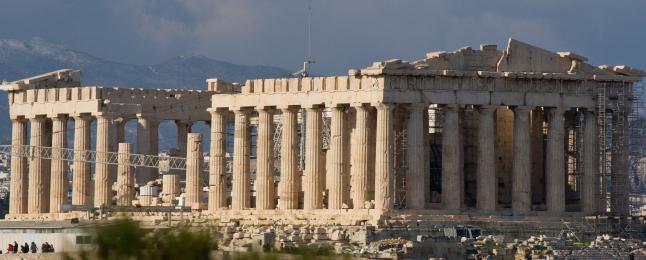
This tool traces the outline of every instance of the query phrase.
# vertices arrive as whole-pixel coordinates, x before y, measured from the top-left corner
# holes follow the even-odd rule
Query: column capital
[[[307,109],[320,109],[324,107],[324,105],[319,103],[317,104],[302,104],[301,107]]]
[[[509,108],[516,112],[516,111],[520,112],[527,112],[532,110],[536,107],[532,106],[514,106]]]
[[[391,103],[375,102],[376,103],[371,103],[371,105],[378,109],[383,110],[389,110],[393,111],[396,106],[396,104],[395,103]]]
[[[30,117],[29,120],[30,121],[39,121],[47,119],[47,116],[43,115],[35,115],[34,117]]]
[[[13,122],[24,122],[29,121],[23,116],[13,116],[9,119]]]
[[[90,114],[82,113],[80,114],[71,114],[70,116],[75,120],[92,120],[92,115]]]
[[[416,109],[423,110],[424,108],[428,109],[429,105],[428,103],[410,103],[409,105],[409,109],[414,110],[418,110]]]
[[[457,111],[464,108],[464,105],[462,104],[445,104],[440,107],[444,110]]]
[[[116,113],[106,112],[96,112],[98,113],[94,113],[91,115],[97,118],[115,119],[117,117]]]
[[[50,114],[48,115],[47,116],[47,117],[53,119],[51,120],[58,119],[67,119],[69,117],[68,114]]]
[[[296,110],[300,109],[300,106],[296,105],[277,105],[279,106],[275,106],[282,111],[289,110]]]
[[[560,107],[545,107],[546,111],[553,113],[559,113],[561,114],[570,109],[566,107],[558,106]]]
[[[305,108],[307,112],[321,112],[323,109],[323,107],[315,106],[311,106],[313,107],[307,107]]]
[[[264,113],[274,113],[276,109],[272,106],[259,106],[254,109],[259,113],[263,112]]]

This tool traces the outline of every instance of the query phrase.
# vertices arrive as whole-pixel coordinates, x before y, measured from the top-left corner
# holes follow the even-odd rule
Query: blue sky
[[[348,68],[367,67],[372,61],[394,58],[409,60],[420,59],[428,52],[438,50],[454,50],[466,45],[477,46],[481,43],[498,44],[502,49],[510,36],[555,51],[573,51],[588,57],[593,64],[625,64],[646,69],[646,0],[617,0],[613,1],[579,0],[510,1],[494,0],[485,1],[377,0],[108,0],[51,0],[47,1],[17,0],[3,0],[0,4],[0,38],[26,40],[37,38],[115,61],[139,64],[151,64],[179,55],[202,55],[235,63],[271,65],[297,70],[307,54],[306,29],[308,1],[312,3],[312,58],[318,62],[313,68],[316,74],[346,73]]]

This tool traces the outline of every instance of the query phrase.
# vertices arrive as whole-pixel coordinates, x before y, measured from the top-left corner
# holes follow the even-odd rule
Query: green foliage
[[[97,227],[94,242],[96,249],[97,258],[106,260],[127,259],[208,259],[212,250],[217,249],[216,243],[208,230],[200,230],[194,231],[187,228],[182,228],[162,230],[148,231],[142,229],[137,222],[126,220],[119,220]]]

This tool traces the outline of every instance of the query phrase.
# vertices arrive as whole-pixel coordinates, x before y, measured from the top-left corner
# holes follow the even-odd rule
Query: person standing
[[[18,244],[15,240],[14,242],[13,247],[13,253],[18,253]]]
[[[35,242],[32,241],[31,244],[31,253],[37,253],[37,247],[35,243]]]

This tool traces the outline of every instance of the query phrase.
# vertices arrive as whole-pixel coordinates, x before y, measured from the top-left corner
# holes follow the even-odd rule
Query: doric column
[[[245,209],[250,207],[250,184],[249,161],[250,151],[249,122],[249,111],[242,109],[234,109],[235,119],[234,146],[233,159],[232,193],[232,209]]]
[[[407,160],[408,168],[406,174],[406,207],[409,209],[423,209],[425,205],[425,189],[431,188],[423,186],[425,185],[424,175],[429,173],[424,172],[425,168],[424,164],[429,162],[424,161],[424,131],[428,131],[428,129],[424,129],[424,113],[427,113],[428,105],[416,103],[411,105],[409,109],[410,116],[408,121],[407,130],[408,135]]]
[[[180,183],[180,176],[182,172],[178,170],[169,170],[168,172],[162,175],[162,191],[164,202],[167,203],[173,204],[175,197],[179,196],[181,192]],[[192,123],[178,120],[175,121],[177,132],[177,142],[176,146],[177,150],[172,150],[175,152],[170,154],[170,156],[186,157],[187,135],[191,130]]]
[[[30,119],[30,144],[31,148],[30,155],[29,171],[28,204],[28,214],[42,213],[46,213],[48,206],[49,206],[48,195],[44,193],[45,187],[44,188],[45,181],[44,179],[48,177],[44,171],[44,160],[41,151],[45,141],[45,124],[46,118],[38,116]]]
[[[625,106],[612,112],[612,122],[613,126],[612,130],[611,171],[610,183],[612,192],[610,198],[610,211],[613,216],[625,216],[630,214],[630,187],[629,142],[629,124],[626,110],[630,108]]]
[[[344,135],[345,123],[345,108],[341,106],[335,106],[331,108],[332,112],[330,130],[330,146],[328,151],[330,154],[329,158],[330,160],[328,173],[330,176],[328,203],[328,209],[342,209],[344,200],[343,195],[344,194],[343,190],[344,184],[343,182],[345,173],[344,154],[345,150],[343,146],[345,137]]]
[[[50,212],[56,213],[57,212],[61,212],[60,209],[61,205],[67,204],[67,196],[68,184],[66,171],[67,165],[64,156],[63,149],[67,148],[67,115],[58,115],[52,117],[53,126],[52,141],[51,179],[50,196]]]
[[[137,114],[137,144],[136,146],[137,154],[156,155],[158,154],[158,130],[159,122],[155,119]],[[136,182],[141,185],[145,185],[149,181],[156,179],[157,173],[155,168],[140,167],[136,169]]]
[[[498,106],[480,106],[478,110],[479,114],[479,121],[477,137],[478,138],[477,161],[477,206],[478,210],[486,212],[492,212],[496,210],[497,202],[497,184],[495,158],[496,158],[495,145],[496,138],[495,131],[495,122],[494,113]]]
[[[116,146],[117,144],[125,142],[125,126],[127,122],[128,121],[124,118],[119,118],[115,120],[113,120],[113,122],[115,126],[115,132]]]
[[[257,164],[256,171],[256,209],[275,209],[274,182],[274,169],[273,146],[273,109],[269,108],[258,108],[259,120],[259,124],[257,130],[257,147],[256,160]]]
[[[90,128],[92,117],[88,115],[83,114],[81,115],[74,116],[75,127],[74,128],[74,158],[72,188],[72,205],[91,205],[90,197],[90,165],[86,159],[86,151],[91,150],[90,135],[91,128]]]
[[[22,156],[24,153],[24,147],[27,143],[27,120],[23,118],[12,118],[12,138],[11,142],[12,146],[11,167],[10,197],[9,208],[9,214],[22,214],[27,213],[28,189],[28,177],[27,158]]]
[[[559,107],[560,108],[552,108],[548,109],[549,126],[548,133],[546,164],[546,204],[548,212],[557,213],[561,213],[565,211],[565,182],[564,139],[564,109]]]
[[[597,122],[595,113],[591,110],[586,110],[585,112],[583,151],[583,188],[581,196],[582,204],[582,210],[586,215],[594,214],[597,210],[598,195],[599,187],[598,182],[599,176],[597,175],[598,169],[598,164],[597,157],[598,153],[597,148],[598,140],[596,134],[596,126]]]
[[[322,169],[321,137],[322,111],[321,107],[311,107],[306,109],[306,118],[305,165],[304,176],[305,180],[303,189],[304,193],[304,209],[318,209],[322,208],[323,199],[322,182],[323,182]]]
[[[117,179],[117,206],[131,206],[134,198],[135,188],[135,182],[134,171],[133,167],[129,163],[129,159],[132,152],[132,144],[128,143],[119,143],[118,148],[118,156]]]
[[[368,108],[362,104],[358,104],[354,106],[356,113],[354,142],[355,146],[351,148],[353,150],[351,154],[352,166],[351,183],[353,207],[356,209],[364,209],[364,204],[368,199],[368,184],[369,186],[368,165],[369,161],[368,154],[369,141],[368,118]]]
[[[457,210],[461,209],[463,202],[463,156],[462,133],[460,105],[446,105],[444,108],[444,125],[442,131],[442,202],[445,209],[452,210]]]
[[[394,154],[393,115],[394,105],[381,103],[376,105],[377,109],[376,149],[375,168],[375,209],[387,211],[393,209],[394,201],[394,178],[393,174],[394,168],[393,156]]]
[[[96,160],[94,184],[94,207],[108,206],[112,204],[112,191],[111,189],[113,181],[110,175],[108,162],[109,158],[107,153],[111,152],[110,147],[110,136],[114,130],[111,129],[113,125],[112,122],[112,116],[104,113],[96,116],[97,122],[97,128],[96,132],[97,136],[96,141]]]
[[[186,205],[194,209],[200,209],[202,186],[202,178],[203,162],[204,160],[202,150],[202,135],[198,133],[189,133],[187,140],[186,172]]]
[[[297,117],[298,109],[286,107],[281,109],[282,113],[281,151],[281,157],[280,170],[281,174],[279,186],[279,192],[280,200],[279,207],[282,209],[298,209],[299,205],[300,181],[300,176],[297,169]]]
[[[520,106],[513,108],[514,116],[513,143],[513,159],[512,182],[512,209],[514,213],[521,214],[528,213],[531,209],[531,156],[530,129],[530,119],[529,114],[532,108]]]
[[[212,212],[219,209],[227,207],[227,186],[226,165],[227,161],[226,156],[226,111],[215,109],[210,110],[211,116],[211,133],[210,152],[209,185],[208,210]]]

